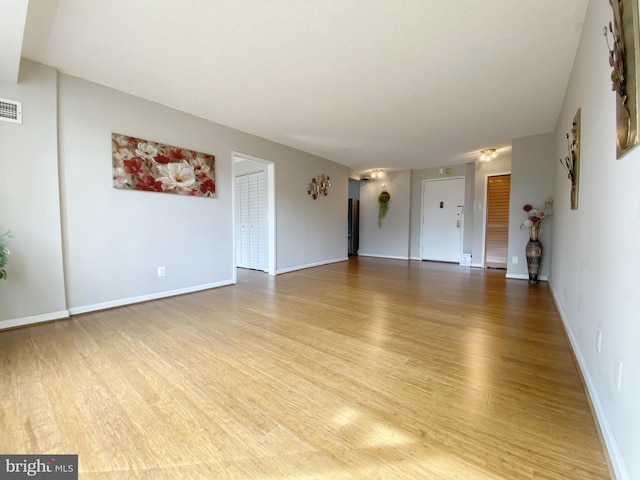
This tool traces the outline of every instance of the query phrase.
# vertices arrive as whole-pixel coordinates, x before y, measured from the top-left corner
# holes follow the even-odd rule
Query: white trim
[[[382,258],[400,260],[411,260],[411,258],[407,256],[392,256],[376,254],[360,253],[359,251],[358,256],[369,257],[378,258]],[[419,258],[415,260],[421,260]]]
[[[621,480],[630,480],[624,461],[621,456],[614,436],[607,421],[598,393],[581,352],[579,346],[557,296],[552,282],[549,282],[549,287],[569,340],[573,352],[581,372],[595,413],[596,419],[600,428],[607,452],[616,477]]]
[[[112,308],[132,304],[189,293],[236,284],[235,278],[230,280],[206,284],[174,290],[127,298],[96,304],[70,308],[68,312],[72,315],[85,313]]]
[[[276,274],[281,274],[315,267],[339,262],[348,261],[349,259],[347,256],[342,258],[334,259],[315,263],[286,268],[277,270]]]
[[[472,262],[471,265],[471,267],[476,268],[484,268],[482,264]]]
[[[529,280],[529,275],[527,274],[518,274],[507,273],[505,278],[511,279]],[[537,278],[541,281],[548,281],[548,277],[546,276],[541,275]]]
[[[0,330],[8,329],[23,326],[57,320],[69,318],[70,312],[66,310],[38,315],[9,320],[0,321]]]
[[[232,151],[232,165],[235,165],[236,157],[242,158],[264,164],[266,168],[267,180],[267,233],[268,237],[267,254],[267,273],[272,276],[276,275],[276,218],[275,181],[275,162],[234,151]],[[235,182],[232,182],[232,201],[233,223],[233,256],[234,268],[236,263],[235,240]],[[235,268],[234,269],[234,284],[237,279]],[[235,173],[233,175],[235,179]]]
[[[505,172],[486,173],[483,186],[484,192],[484,207],[483,220],[482,237],[481,262],[481,267],[484,268],[486,267],[486,229],[488,210],[487,206],[488,200],[488,179],[489,177],[505,175],[511,175],[511,171],[503,171]]]
[[[425,259],[424,256],[423,233],[424,219],[424,203],[425,187],[427,182],[433,182],[450,180],[455,179],[462,179],[464,184],[463,197],[463,206],[461,216],[460,248],[460,255],[464,250],[464,236],[465,214],[467,201],[466,194],[467,189],[466,176],[463,175],[447,177],[427,179],[423,179],[421,183],[421,206],[420,229],[419,260],[425,260],[430,261],[430,259]]]

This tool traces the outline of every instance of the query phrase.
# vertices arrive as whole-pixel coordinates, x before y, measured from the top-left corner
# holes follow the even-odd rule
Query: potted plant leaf
[[[6,280],[7,278],[6,266],[8,265],[8,260],[7,256],[11,253],[7,246],[6,241],[7,238],[14,238],[11,234],[11,230],[7,230],[6,232],[0,235],[0,279]]]

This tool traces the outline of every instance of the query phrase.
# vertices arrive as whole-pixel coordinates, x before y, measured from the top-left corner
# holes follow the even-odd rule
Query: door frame
[[[511,171],[504,171],[500,172],[494,172],[485,174],[484,179],[484,213],[483,217],[482,240],[482,257],[481,268],[486,268],[486,243],[488,208],[488,181],[489,177],[499,176],[506,175],[511,175]],[[509,264],[507,257],[507,269]]]
[[[462,179],[464,184],[463,197],[463,205],[461,215],[460,249],[460,253],[462,253],[464,249],[464,228],[465,208],[467,199],[466,198],[466,176],[462,175],[454,176],[441,178],[425,179],[422,180],[421,203],[420,239],[420,248],[419,257],[420,261],[424,261],[423,255],[424,255],[424,242],[423,238],[424,222],[424,199],[427,183],[432,182],[445,181],[455,179]]]
[[[235,181],[235,167],[236,159],[245,159],[260,163],[265,165],[266,169],[267,207],[267,264],[266,273],[271,276],[276,276],[276,213],[275,190],[275,163],[269,160],[238,152],[232,151],[232,179],[233,177],[231,197],[232,198],[233,226],[233,261],[234,265],[233,274],[233,281],[237,284],[236,251],[236,228]]]

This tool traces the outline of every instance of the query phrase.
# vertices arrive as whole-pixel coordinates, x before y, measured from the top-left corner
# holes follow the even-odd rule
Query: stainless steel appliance
[[[357,255],[359,247],[359,209],[360,201],[356,199],[350,198],[348,202],[348,255]]]

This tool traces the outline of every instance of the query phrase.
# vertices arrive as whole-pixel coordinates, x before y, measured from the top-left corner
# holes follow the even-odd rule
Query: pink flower
[[[535,228],[537,233],[539,232],[539,228],[542,221],[551,214],[547,213],[545,210],[554,204],[550,198],[545,201],[545,207],[541,209],[534,208],[531,204],[525,204],[523,207],[523,211],[525,211],[527,215],[527,219],[521,224],[521,228],[526,227],[533,230]]]

